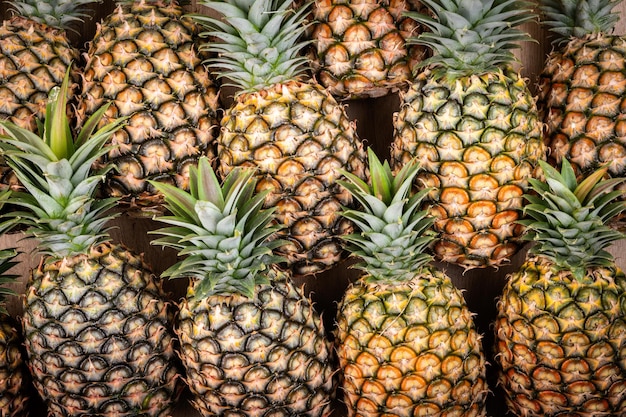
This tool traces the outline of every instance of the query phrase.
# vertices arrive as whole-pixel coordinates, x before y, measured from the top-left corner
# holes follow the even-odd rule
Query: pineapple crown
[[[15,282],[19,275],[13,275],[6,273],[18,263],[14,260],[19,253],[15,248],[9,248],[0,250],[0,315],[4,314],[8,314],[5,304],[6,300],[9,296],[17,296],[16,292],[10,288],[6,285]],[[15,225],[19,219],[14,217],[7,219],[3,219],[0,223],[0,235],[7,233]],[[1,193],[0,196],[0,208],[4,206],[12,191],[8,190]]]
[[[519,47],[518,41],[527,41],[532,40],[529,34],[516,28],[522,23],[535,19],[530,2],[518,0],[421,0],[429,8],[434,17],[413,11],[404,13],[429,29],[418,36],[407,39],[408,43],[425,45],[433,49],[433,56],[420,62],[419,66],[431,65],[435,75],[451,77],[460,77],[494,71],[509,65],[516,60],[512,50]]]
[[[256,182],[253,169],[237,167],[228,174],[221,185],[208,159],[202,156],[197,165],[189,168],[189,192],[168,184],[152,181],[152,185],[164,196],[165,206],[172,215],[156,217],[159,221],[171,225],[152,232],[164,236],[151,243],[179,250],[178,254],[186,257],[165,271],[162,275],[172,278],[192,277],[199,281],[193,298],[198,299],[217,294],[241,294],[253,298],[256,285],[269,282],[266,273],[272,265],[282,261],[281,257],[273,255],[273,250],[284,242],[269,239],[281,227],[272,223],[274,209],[262,210],[267,192],[255,194]]]
[[[106,213],[116,204],[116,199],[96,200],[93,196],[99,183],[103,180],[111,165],[99,172],[92,173],[92,164],[109,150],[103,145],[123,123],[125,119],[119,119],[106,125],[94,132],[109,105],[102,107],[87,120],[74,141],[67,114],[67,101],[70,69],[68,69],[62,84],[51,91],[46,109],[45,124],[40,124],[39,135],[6,121],[0,121],[0,126],[5,132],[0,138],[0,149],[7,163],[27,192],[12,192],[8,202],[28,210],[11,212],[11,216],[20,218],[22,222],[28,225],[27,236],[40,239],[39,251],[53,260],[86,252],[92,246],[109,239],[104,224],[114,216]]]
[[[200,48],[216,55],[205,62],[218,73],[218,77],[226,77],[231,82],[223,84],[237,87],[243,92],[256,91],[294,79],[307,70],[307,58],[300,55],[301,50],[311,41],[301,39],[308,26],[306,22],[309,3],[295,10],[291,7],[292,0],[228,0],[224,1],[203,1],[199,3],[223,15],[222,19],[196,14],[190,16],[208,30],[200,36],[215,38]]]
[[[540,9],[543,15],[542,23],[552,32],[556,35],[553,43],[560,44],[568,41],[573,38],[581,38],[590,34],[609,33],[613,31],[615,24],[619,19],[619,14],[612,11],[621,0],[541,0],[539,3]]]
[[[116,0],[116,5],[125,4],[131,4],[139,2],[142,4],[152,4],[171,5],[185,6],[193,4],[191,0],[183,0],[179,1],[175,0]]]
[[[371,186],[350,172],[342,172],[348,181],[339,181],[341,185],[347,189],[361,205],[361,209],[344,209],[341,214],[355,223],[360,229],[360,233],[345,235],[341,238],[348,242],[348,249],[353,256],[359,256],[363,261],[353,266],[368,273],[368,281],[409,281],[432,260],[432,256],[424,252],[436,236],[427,232],[434,222],[434,218],[428,214],[427,210],[419,210],[422,201],[431,189],[424,189],[410,196],[414,179],[419,169],[419,165],[415,159],[401,168],[394,176],[387,161],[382,164],[372,149],[368,148],[369,167]]]
[[[84,6],[94,3],[101,3],[103,0],[49,0],[45,1],[37,0],[15,0],[8,2],[11,11],[18,15],[23,16],[42,24],[61,29],[67,29],[72,25],[78,22],[82,22],[84,18],[91,17],[88,13],[89,8]]]
[[[19,295],[12,289],[7,286],[7,284],[14,283],[18,277],[20,276],[6,273],[18,263],[15,259],[19,253],[15,248],[9,248],[0,250],[0,315],[7,315],[8,313],[5,303],[8,297],[15,297]]]
[[[575,277],[582,279],[589,267],[602,266],[610,266],[614,261],[612,255],[605,250],[611,243],[624,237],[622,233],[607,226],[608,221],[626,209],[626,202],[622,200],[614,201],[624,193],[613,188],[625,178],[603,179],[607,171],[607,167],[600,168],[579,183],[571,164],[564,158],[560,172],[544,161],[539,161],[546,180],[529,179],[531,189],[537,193],[524,196],[530,202],[524,207],[524,211],[530,218],[519,222],[528,228],[525,239],[536,242],[529,253],[549,258],[558,270],[571,270]]]

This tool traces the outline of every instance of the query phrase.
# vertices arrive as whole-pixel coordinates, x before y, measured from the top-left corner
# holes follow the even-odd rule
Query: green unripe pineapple
[[[31,271],[25,292],[23,325],[28,364],[35,387],[47,406],[49,415],[57,417],[72,415],[162,416],[170,411],[179,393],[178,364],[174,349],[171,310],[161,286],[141,257],[121,245],[110,241],[106,223],[116,215],[111,211],[116,204],[116,199],[95,199],[94,194],[110,167],[98,172],[92,172],[93,164],[108,149],[103,145],[125,120],[119,119],[100,128],[96,128],[106,109],[101,107],[74,138],[66,112],[69,89],[69,70],[60,88],[53,90],[47,107],[45,121],[39,135],[6,121],[0,121],[5,134],[0,136],[0,148],[25,190],[11,193],[9,201],[20,209],[9,214],[27,226],[26,237],[38,239],[37,252],[42,256],[39,265]]]
[[[330,402],[335,388],[331,346],[325,337],[323,324],[310,299],[292,282],[290,273],[277,268],[276,263],[282,260],[271,253],[282,242],[268,239],[279,229],[276,225],[271,225],[273,210],[261,210],[267,193],[255,194],[256,181],[254,169],[237,167],[229,173],[221,185],[207,158],[202,158],[197,168],[190,169],[190,189],[188,193],[166,184],[153,183],[163,194],[171,215],[157,218],[170,226],[155,231],[163,236],[152,243],[176,249],[184,258],[164,272],[164,276],[190,279],[186,297],[181,301],[177,330],[181,347],[181,354],[195,408],[205,417],[220,415],[247,417],[260,416],[289,416],[324,417],[330,412]]]
[[[115,170],[110,171],[102,188],[104,195],[118,198],[128,214],[146,217],[163,212],[162,197],[150,184],[149,180],[164,182],[186,189],[188,185],[188,169],[203,156],[215,158],[215,141],[218,131],[219,87],[202,61],[207,57],[199,51],[199,28],[186,14],[182,6],[176,0],[117,0],[115,10],[102,20],[85,54],[86,64],[82,78],[80,100],[77,112],[80,120],[85,120],[105,104],[109,104],[107,112],[101,121],[102,125],[120,117],[128,117],[128,123],[111,136],[109,150],[102,160],[115,166]]]
[[[301,38],[307,27],[306,19],[309,3],[293,10],[291,0],[201,1],[223,19],[200,15],[195,18],[207,28],[206,35],[212,39],[205,47],[217,57],[207,62],[220,77],[236,88],[233,104],[225,111],[218,140],[218,174],[223,178],[236,167],[257,167],[258,191],[268,190],[265,207],[276,207],[276,221],[286,227],[277,232],[284,243],[274,251],[285,259],[285,266],[298,275],[315,274],[329,269],[344,259],[346,255],[339,236],[353,231],[353,225],[337,214],[341,206],[353,206],[352,198],[338,184],[341,168],[350,171],[362,178],[366,176],[366,156],[361,142],[345,110],[326,89],[313,80],[305,77],[307,59],[301,53],[308,42]]]

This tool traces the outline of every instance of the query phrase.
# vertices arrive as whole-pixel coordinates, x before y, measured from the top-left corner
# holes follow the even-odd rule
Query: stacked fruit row
[[[66,24],[85,15],[85,2],[10,2],[15,15],[0,28],[1,148],[5,178],[3,232],[19,224],[28,238],[37,239],[41,261],[28,280],[22,321],[28,370],[22,374],[19,348],[7,348],[7,370],[0,374],[2,416],[27,412],[19,387],[30,374],[51,415],[169,415],[185,380],[201,415],[327,416],[338,385],[350,416],[485,415],[488,392],[483,347],[462,294],[432,260],[470,267],[499,267],[518,251],[522,241],[534,241],[526,262],[509,280],[498,307],[496,357],[510,410],[517,415],[619,415],[626,412],[626,278],[605,248],[624,235],[609,226],[626,208],[621,189],[626,161],[622,123],[625,70],[622,38],[608,34],[616,20],[615,1],[542,1],[541,15],[566,48],[550,56],[540,84],[539,106],[514,67],[513,49],[530,37],[518,27],[535,18],[531,4],[520,0],[424,0],[420,2],[317,2],[292,8],[292,0],[232,0],[202,2],[213,13],[185,15],[180,5],[163,0],[122,1],[100,25],[82,58],[65,37]],[[187,294],[177,308],[171,306],[151,269],[126,247],[111,242],[107,226],[118,213],[152,216],[163,225],[152,244],[175,249],[181,257],[161,277],[190,279]],[[400,92],[401,106],[395,117],[390,161],[382,161],[360,142],[340,100]],[[364,275],[342,295],[335,330],[325,329],[310,299],[292,283],[292,275],[316,274],[333,267],[352,253]],[[220,88],[235,87],[232,106],[221,106]],[[14,265],[15,250],[2,251],[3,273]]]

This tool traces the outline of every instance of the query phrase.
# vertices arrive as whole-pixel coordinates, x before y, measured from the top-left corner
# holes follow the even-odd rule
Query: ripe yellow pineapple
[[[417,0],[385,0],[381,1],[363,0],[316,0],[313,6],[312,25],[310,37],[314,42],[313,66],[317,79],[338,98],[378,97],[403,88],[413,79],[413,71],[419,63],[429,55],[427,47],[415,44],[407,45],[406,40],[423,32],[424,27],[403,13],[410,10],[426,12],[426,8]]]
[[[224,17],[220,20],[210,16],[196,15],[196,19],[208,28],[206,34],[213,39],[205,48],[219,56],[208,62],[221,77],[237,87],[233,105],[225,111],[218,140],[219,175],[223,178],[236,166],[257,167],[258,190],[270,190],[266,199],[266,207],[276,207],[276,221],[287,227],[279,232],[286,242],[275,251],[286,259],[286,264],[298,275],[313,274],[328,269],[345,257],[339,236],[352,230],[352,225],[337,214],[341,206],[351,206],[352,198],[337,183],[342,168],[364,178],[366,156],[362,145],[343,107],[321,85],[302,77],[307,59],[299,54],[307,41],[301,39],[306,27],[307,7],[291,10],[292,0],[269,1],[228,1],[206,1],[201,3]]]
[[[542,161],[546,181],[531,180],[533,193],[526,197],[530,203],[525,208],[531,219],[524,221],[529,230],[528,239],[535,242],[521,268],[509,277],[498,306],[498,314],[495,327],[497,359],[501,372],[500,381],[510,408],[516,415],[528,417],[572,416],[570,417],[626,416],[626,277],[605,248],[625,235],[605,225],[612,217],[626,210],[626,203],[618,198],[623,192],[610,190],[623,179],[602,179],[608,170],[606,166],[578,182],[572,165],[564,158],[560,172]]]
[[[7,120],[32,132],[37,132],[37,122],[43,120],[49,92],[52,88],[61,84],[64,76],[71,63],[79,61],[79,51],[71,44],[66,32],[72,25],[88,16],[86,5],[96,2],[95,0],[14,0],[3,4],[13,16],[3,21],[0,27],[0,120]],[[11,171],[4,162],[0,162],[0,188],[17,187],[18,183]],[[79,81],[78,68],[75,63],[72,78],[75,83]]]
[[[6,285],[12,282],[18,277],[7,272],[18,263],[14,260],[18,253],[14,248],[0,250],[0,417],[19,417],[27,415],[30,395],[30,381],[23,355],[23,341],[21,329],[16,321],[9,315],[5,305],[7,297],[18,295]],[[8,232],[12,226],[16,223],[16,219],[11,219],[0,222],[0,234]],[[3,192],[0,196],[0,207],[4,204],[10,192]]]
[[[425,4],[433,11],[435,18],[414,13],[408,15],[432,29],[409,41],[433,47],[434,55],[422,64],[428,65],[402,97],[401,109],[394,118],[394,139],[391,151],[393,168],[397,169],[416,155],[420,161],[421,171],[416,182],[417,187],[434,187],[428,198],[431,212],[437,219],[434,227],[439,236],[433,247],[436,258],[468,268],[503,265],[519,248],[522,229],[516,222],[520,219],[524,193],[528,186],[528,179],[534,175],[537,161],[544,158],[545,148],[542,141],[542,125],[538,118],[535,102],[524,80],[513,67],[514,56],[511,49],[519,45],[516,41],[528,41],[529,35],[515,27],[533,18],[529,2],[514,0],[426,0]]]
[[[110,172],[104,187],[105,195],[118,197],[129,213],[135,215],[147,215],[162,211],[162,198],[149,184],[148,180],[156,180],[173,184],[184,189],[188,186],[188,168],[202,156],[215,157],[215,141],[218,131],[217,110],[219,106],[218,87],[202,62],[205,57],[197,50],[198,29],[175,0],[118,1],[116,10],[100,23],[86,55],[87,62],[82,84],[81,103],[78,109],[79,116],[83,119],[94,113],[105,103],[111,104],[101,123],[106,123],[118,117],[128,117],[128,123],[113,135],[111,142],[112,146],[104,159],[104,163],[113,163],[117,169]]]
[[[160,416],[169,413],[178,393],[178,370],[171,329],[171,311],[161,286],[142,259],[119,244],[111,243],[106,227],[116,200],[112,198],[99,200],[93,197],[107,170],[90,172],[94,162],[108,150],[102,146],[123,123],[123,118],[97,129],[98,122],[107,108],[103,107],[90,118],[74,140],[66,112],[69,78],[68,72],[60,88],[52,92],[41,137],[10,122],[0,122],[5,134],[0,137],[0,145],[9,165],[25,188],[25,192],[13,192],[8,201],[24,210],[10,213],[27,225],[27,236],[38,240],[37,250],[42,256],[39,266],[31,271],[25,294],[23,324],[28,363],[35,387],[47,405],[50,416]]]
[[[546,141],[549,147],[550,160],[557,167],[565,158],[572,164],[578,175],[587,175],[605,164],[609,166],[608,174],[612,177],[626,177],[626,75],[624,46],[626,38],[612,33],[620,14],[611,11],[620,2],[616,0],[600,0],[596,1],[582,0],[542,0],[540,4],[543,15],[543,23],[554,35],[553,41],[556,47],[547,59],[539,80],[538,97],[538,107],[542,118],[546,125]]]
[[[412,185],[419,168],[415,160],[404,165],[394,177],[387,162],[383,166],[371,150],[369,155],[371,186],[349,173],[345,186],[363,206],[363,210],[347,210],[341,213],[360,226],[361,233],[343,236],[351,246],[349,250],[362,261],[354,266],[364,271],[364,275],[347,289],[339,305],[336,331],[337,351],[343,376],[343,393],[349,417],[484,416],[487,391],[485,361],[480,338],[474,326],[473,318],[462,295],[445,273],[429,265],[433,257],[424,252],[434,237],[430,229],[434,220],[420,205],[428,190],[423,190],[411,196]]]
[[[334,387],[331,345],[325,338],[322,322],[312,303],[292,281],[289,273],[276,268],[275,263],[281,259],[271,253],[280,242],[276,240],[268,241],[279,226],[271,225],[273,209],[262,210],[266,193],[255,194],[254,169],[238,167],[232,170],[221,184],[207,159],[202,158],[197,168],[190,168],[190,188],[188,193],[166,184],[153,183],[162,192],[172,216],[156,217],[170,226],[157,230],[163,237],[152,243],[175,248],[184,258],[164,272],[164,276],[190,279],[187,294],[180,306],[177,329],[181,347],[181,354],[195,408],[205,417],[222,416],[324,417],[330,413],[330,402]]]

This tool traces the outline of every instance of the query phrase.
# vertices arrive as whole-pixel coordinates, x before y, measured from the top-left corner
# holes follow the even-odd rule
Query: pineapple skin
[[[354,207],[352,196],[336,182],[343,177],[338,170],[343,169],[365,179],[367,157],[353,125],[348,118],[343,107],[319,84],[290,81],[257,92],[243,93],[237,96],[232,106],[225,111],[218,143],[219,174],[223,178],[234,168],[240,166],[254,167],[258,169],[257,191],[271,190],[266,199],[265,207],[276,207],[275,219],[286,228],[277,233],[287,243],[275,250],[276,254],[283,256],[295,275],[314,274],[328,269],[346,257],[340,237],[355,230],[353,224],[339,215],[342,206]]]
[[[22,417],[28,415],[28,407],[30,395],[30,380],[23,354],[22,339],[21,333],[13,319],[6,315],[0,315],[0,416],[5,417]]]
[[[523,228],[515,222],[522,217],[523,195],[528,189],[528,178],[535,176],[538,161],[545,158],[542,129],[535,102],[523,79],[515,71],[507,70],[463,77],[450,81],[446,77],[432,78],[429,71],[420,74],[409,90],[401,96],[401,109],[394,116],[394,138],[391,147],[391,164],[395,171],[416,156],[420,162],[421,172],[416,179],[417,188],[434,187],[426,201],[436,219],[434,229],[439,235],[432,248],[437,259],[470,268],[503,265],[520,249]]]
[[[43,121],[49,92],[53,87],[61,85],[64,76],[71,63],[79,61],[79,51],[70,44],[65,31],[41,24],[22,16],[14,16],[0,24],[0,119],[9,121],[32,132],[37,132],[37,121]],[[0,161],[0,191],[8,188],[17,189],[22,188],[12,171],[1,158]],[[74,83],[79,82],[79,69],[73,65],[71,76]],[[72,84],[73,91],[78,84]]]
[[[333,397],[336,383],[331,345],[326,339],[321,318],[301,289],[294,285],[287,273],[273,269],[270,273],[270,284],[257,284],[254,299],[239,294],[225,295],[212,295],[198,301],[192,299],[197,281],[190,282],[186,298],[181,301],[177,330],[181,346],[181,355],[186,371],[188,385],[194,397],[193,405],[205,417],[222,415],[246,417],[256,415],[279,417],[295,416],[318,417],[330,414],[330,401]]]
[[[60,86],[67,70],[72,61],[78,61],[78,51],[70,44],[65,31],[41,24],[22,16],[15,16],[3,22],[0,29],[0,117],[33,132],[37,132],[37,120],[43,121],[49,91],[55,86]],[[75,68],[72,73],[73,80],[77,81],[79,71]]]
[[[416,36],[423,31],[422,27],[412,19],[402,15],[407,11],[424,11],[420,2],[412,0],[386,0],[375,2],[368,2],[333,0],[316,0],[313,7],[313,25],[310,37],[315,41],[315,52],[311,61],[317,80],[335,96],[342,99],[350,99],[382,96],[406,87],[413,78],[413,69],[429,55],[427,48],[419,45],[407,45],[406,41],[409,37]]]
[[[545,258],[532,257],[518,271],[510,276],[498,305],[498,313],[495,325],[497,361],[501,367],[500,380],[509,408],[517,415],[532,417],[563,415],[581,417],[620,416],[626,414],[626,276],[617,266],[590,268],[582,281],[577,281],[569,271],[551,272],[552,266]]]
[[[83,78],[81,98],[78,108],[79,119],[84,120],[108,102],[113,102],[100,124],[103,125],[119,117],[129,117],[127,125],[112,137],[110,144],[116,146],[103,159],[102,164],[111,163],[118,168],[109,174],[102,192],[107,196],[117,197],[131,215],[146,216],[162,212],[162,198],[147,181],[154,180],[173,184],[182,189],[188,189],[188,168],[202,156],[215,158],[215,141],[218,131],[219,87],[202,61],[207,57],[198,51],[197,40],[199,29],[176,2],[137,0],[133,2],[120,3],[115,11],[100,24],[85,56],[87,62]]]
[[[140,257],[134,255],[121,245],[102,243],[85,255],[67,258],[47,264],[43,263],[32,272],[25,297],[23,323],[28,362],[35,387],[47,405],[50,415],[59,417],[68,415],[169,416],[180,391],[179,365],[175,350],[175,336],[172,331],[173,315],[160,284]]]
[[[367,283],[364,276],[349,287],[339,305],[336,331],[337,353],[343,374],[343,391],[349,417],[408,417],[426,415],[471,417],[486,415],[485,402],[487,396],[486,365],[479,335],[474,327],[473,318],[461,293],[443,272],[428,268],[410,281],[398,283]]]
[[[570,162],[579,175],[587,175],[604,164],[608,164],[610,177],[625,177],[626,170],[626,39],[622,37],[602,34],[573,39],[562,49],[552,52],[548,57],[539,79],[538,92],[538,106],[540,115],[546,126],[546,139],[551,163],[558,166],[564,157]]]

